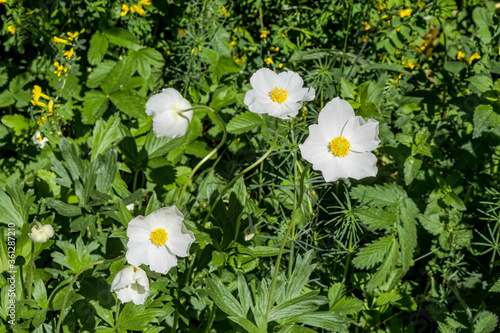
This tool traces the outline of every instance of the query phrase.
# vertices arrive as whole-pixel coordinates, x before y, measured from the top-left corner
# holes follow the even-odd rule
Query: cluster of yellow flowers
[[[140,0],[138,4],[136,5],[132,5],[122,4],[122,8],[121,11],[120,16],[126,16],[129,11],[132,13],[136,13],[142,16],[143,15],[145,14],[145,9],[141,6],[146,5],[151,5],[151,0]]]
[[[84,30],[80,31],[82,32],[74,32],[76,33],[67,32],[68,38],[68,40],[54,36],[54,42],[64,44],[72,47],[68,50],[62,55],[66,58],[69,59],[73,56],[75,51],[74,52],[73,42]]]
[[[465,52],[461,51],[459,51],[457,55],[457,59],[460,60],[464,59],[469,63],[467,64],[471,65],[473,61],[474,60],[478,59],[477,60],[481,59],[481,57],[476,51],[471,57],[467,58],[465,56]],[[500,51],[499,49],[499,53],[500,55]]]
[[[44,112],[45,110],[48,111],[47,117],[53,116],[53,111],[55,107],[59,107],[59,105],[54,105],[54,100],[47,95],[43,93],[41,87],[37,85],[35,85],[32,91],[32,98],[31,102],[34,106],[38,106],[42,108]],[[37,121],[38,125],[42,125],[46,120],[46,116],[43,116]],[[47,102],[49,103],[45,103],[39,100],[42,98],[49,101]]]

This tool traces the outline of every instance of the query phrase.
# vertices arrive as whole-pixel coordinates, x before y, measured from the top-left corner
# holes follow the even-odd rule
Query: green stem
[[[278,277],[280,263],[287,240],[290,233],[295,223],[295,220],[302,203],[304,191],[304,179],[307,172],[312,165],[313,164],[309,163],[304,169],[300,181],[300,192],[296,207],[295,207],[290,224],[284,236],[277,258],[273,277],[270,289],[267,307],[266,312],[266,323],[268,317],[269,311],[272,305],[273,294],[277,280],[277,275]]]
[[[33,272],[35,268],[34,257],[34,251],[35,245],[34,247],[34,243],[32,240],[31,245],[30,264],[28,277],[27,286],[27,295],[28,293],[27,299],[29,300],[31,299],[32,285],[32,278]]]
[[[201,166],[205,162],[213,156],[222,146],[225,142],[227,136],[227,132],[225,124],[223,120],[218,113],[214,112],[216,111],[211,108],[206,106],[197,106],[181,111],[184,112],[199,109],[204,109],[208,110],[214,114],[218,119],[222,126],[224,131],[222,140],[217,146],[194,167],[183,187],[177,200],[176,207],[179,207],[181,203],[183,195],[187,187],[195,173]]]
[[[125,256],[123,255],[113,259],[102,260],[95,262],[90,263],[85,266],[76,273],[73,277],[68,287],[68,292],[65,294],[62,305],[58,323],[57,322],[56,333],[60,331],[61,326],[64,319],[64,312],[67,301],[73,285],[76,281],[77,279],[83,272],[92,267],[101,264],[105,264],[113,262],[121,259]]]
[[[473,322],[473,318],[471,310],[462,298],[457,288],[456,287],[455,283],[451,283],[451,288],[453,292],[457,298],[459,302],[465,310],[466,312],[467,317],[472,328]]]
[[[137,185],[139,170],[136,170],[135,174],[134,172],[133,187],[133,191],[131,192],[135,192],[136,188],[137,190]]]
[[[217,204],[223,196],[228,190],[241,176],[255,167],[261,163],[272,151],[276,145],[278,137],[278,118],[276,118],[275,123],[275,136],[270,148],[261,158],[251,165],[242,171],[231,180],[218,195],[214,202],[211,206],[209,211],[202,223],[202,227],[206,227],[206,224]]]
[[[236,243],[242,219],[244,215],[245,215],[250,218],[250,216],[247,212],[244,212],[240,213],[237,219],[235,233],[233,241],[230,243],[226,249],[228,249],[230,248]]]
[[[349,252],[347,257],[345,266],[344,271],[342,283],[345,284],[348,271],[352,254],[352,233],[351,233],[349,241],[349,245],[348,252]]]
[[[120,299],[117,299],[116,309],[115,316],[115,326],[117,325],[119,317],[120,306],[121,302]]]

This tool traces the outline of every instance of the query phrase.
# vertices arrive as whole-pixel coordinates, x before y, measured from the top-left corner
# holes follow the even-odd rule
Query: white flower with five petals
[[[183,136],[186,132],[189,124],[193,116],[193,111],[180,112],[182,111],[191,108],[191,105],[187,99],[183,98],[181,94],[176,90],[172,88],[166,88],[168,89],[163,89],[161,93],[152,96],[146,103],[146,114],[153,116],[153,131],[157,137],[170,137],[174,138]]]
[[[303,80],[296,72],[289,71],[278,74],[267,68],[263,68],[254,73],[250,79],[251,84],[253,89],[247,92],[244,99],[244,103],[248,106],[250,111],[257,113],[266,113],[277,118],[286,119],[296,116],[303,102],[313,100],[315,96],[315,90],[312,88],[303,88]]]
[[[160,273],[165,274],[173,267],[177,265],[177,257],[187,257],[189,254],[189,249],[195,238],[193,232],[188,230],[183,223],[183,214],[174,206],[162,208],[145,217],[143,216],[137,216],[129,222],[127,230],[127,235],[129,239],[127,246],[126,258],[130,265],[137,266],[144,264],[149,265],[150,270]]]
[[[326,182],[335,181],[340,178],[352,178],[358,180],[367,177],[376,176],[377,172],[376,162],[377,158],[371,151],[377,148],[380,141],[378,137],[378,121],[370,119],[366,123],[361,116],[356,116],[352,107],[348,102],[339,98],[335,98],[322,109],[318,117],[318,124],[309,126],[309,136],[304,143],[299,146],[303,158],[312,163],[315,170],[320,170]]]
[[[130,266],[123,269],[116,275],[111,284],[111,291],[116,293],[119,300],[124,303],[132,301],[134,304],[139,305],[143,304],[149,295],[150,292],[149,287],[149,281],[145,271],[138,267]]]
[[[45,143],[49,141],[47,138],[41,136],[41,132],[40,131],[36,131],[34,135],[32,137],[32,141],[36,146],[37,144],[40,149],[43,149],[45,145]]]

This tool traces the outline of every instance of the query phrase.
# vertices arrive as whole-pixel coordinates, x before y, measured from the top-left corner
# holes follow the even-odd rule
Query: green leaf
[[[373,291],[375,288],[380,286],[385,282],[388,275],[392,273],[398,259],[398,253],[399,247],[397,242],[392,236],[388,236],[392,238],[392,245],[388,253],[381,266],[377,270],[367,285],[365,289],[369,292]]]
[[[16,99],[15,101],[14,93],[13,95],[9,90],[4,90],[0,95],[0,107],[6,107],[15,103]]]
[[[396,291],[394,290],[389,292],[383,293],[377,297],[376,304],[377,307],[383,306],[397,301],[401,299],[402,297],[403,296]]]
[[[498,325],[498,316],[488,311],[482,311],[477,314],[475,318],[474,329],[473,333],[489,333],[494,332]]]
[[[407,186],[413,182],[413,181],[417,176],[420,170],[422,164],[422,160],[417,158],[413,156],[409,156],[405,161],[404,166],[404,175],[405,183]]]
[[[120,118],[118,114],[113,114],[106,123],[101,117],[96,123],[93,133],[94,138],[93,140],[91,160],[93,161],[97,156],[103,153],[114,143],[124,135],[120,129]]]
[[[14,223],[17,228],[21,228],[23,224],[28,222],[29,212],[30,208],[35,200],[34,192],[33,188],[25,192],[24,189],[24,183],[20,182],[16,179],[13,179],[11,184],[6,186],[4,191],[0,189],[0,222],[5,224]]]
[[[287,290],[287,295],[286,300],[289,300],[299,295],[304,287],[308,280],[310,275],[314,269],[315,265],[311,264],[313,256],[313,251],[311,250],[304,254],[303,259],[299,254],[297,257],[294,269],[290,278],[289,284]]]
[[[500,292],[500,279],[498,279],[490,289],[489,292]]]
[[[480,93],[484,93],[485,92],[493,89],[493,82],[491,78],[489,76],[485,75],[476,75],[467,79],[466,80],[470,82],[473,87],[477,89]]]
[[[343,78],[341,78],[340,83],[340,89],[341,95],[343,98],[350,99],[354,99],[355,89],[355,85],[347,81]]]
[[[262,330],[261,330],[254,324],[249,320],[245,318],[233,316],[229,316],[228,319],[229,319],[236,323],[246,330],[247,332],[252,333],[262,333]]]
[[[106,60],[97,65],[97,67],[93,69],[87,79],[86,85],[90,88],[97,88],[105,79],[109,74],[113,68],[116,64],[116,61]]]
[[[99,31],[96,31],[93,35],[90,40],[90,45],[88,53],[88,58],[89,62],[93,65],[97,64],[102,61],[106,52],[108,48],[108,40],[106,36]]]
[[[356,256],[353,261],[354,266],[358,268],[365,269],[370,268],[374,266],[383,260],[388,252],[391,248],[394,240],[393,236],[387,236],[376,240],[371,243],[364,246],[359,252]]]
[[[492,131],[498,136],[500,136],[500,114],[496,113],[491,105],[478,105],[474,111],[473,122],[474,123],[473,138],[477,138],[481,136],[483,132],[487,132]]]
[[[157,138],[153,131],[149,131],[146,137],[146,140],[144,144],[144,148],[148,155],[148,158],[151,159],[159,157],[163,157],[169,152],[182,146],[186,139],[185,136],[177,138]]]
[[[213,96],[212,94],[212,99],[209,105],[212,108],[217,111],[224,107],[225,106],[232,104],[236,102],[237,91],[231,86],[222,86],[214,91]]]
[[[375,207],[368,207],[370,208],[356,210],[355,214],[369,229],[374,230],[386,230],[392,228],[397,222],[397,215],[389,211],[385,208]]]
[[[211,277],[206,279],[206,291],[210,297],[220,309],[228,315],[237,317],[246,318],[246,313],[244,313],[242,308],[240,304],[237,300],[227,289],[222,282],[216,275],[212,274]]]
[[[129,31],[125,29],[121,28],[112,28],[104,31],[104,35],[108,38],[110,42],[119,46],[125,47],[130,49],[137,50],[141,47],[138,39]]]
[[[164,60],[160,52],[150,48],[143,48],[136,51],[131,49],[129,52],[129,56],[132,62],[134,62],[138,72],[143,78],[148,79],[151,74],[151,66],[158,68],[162,68],[164,64]]]
[[[98,168],[96,184],[96,188],[98,192],[104,193],[108,193],[112,186],[118,168],[117,159],[118,154],[116,150],[112,149],[105,152],[104,156],[98,154],[97,162]]]
[[[146,216],[159,209],[160,209],[161,205],[162,205],[160,201],[159,201],[155,192],[154,191],[150,198],[144,214]]]
[[[397,224],[397,229],[401,251],[401,264],[404,272],[408,271],[413,262],[413,253],[417,245],[417,236],[416,223],[415,219],[419,212],[418,208],[414,202],[409,198],[403,198],[400,202],[400,215],[401,223]]]
[[[130,92],[122,90],[114,93],[109,97],[113,103],[119,110],[128,115],[135,118],[146,118],[145,107],[146,102],[144,98],[140,96]]]
[[[70,143],[66,138],[62,138],[60,141],[59,147],[63,158],[72,177],[74,181],[75,180],[82,176],[83,172],[83,166],[81,158],[79,157],[74,144]]]
[[[346,319],[343,315],[335,311],[320,311],[312,313],[305,313],[295,317],[289,321],[305,324],[315,327],[319,327],[332,330],[335,332],[348,332],[350,320]]]
[[[123,201],[119,200],[118,203],[118,210],[117,214],[121,222],[126,229],[128,225],[128,224],[133,217],[131,213]]]
[[[402,65],[384,64],[372,64],[363,68],[363,70],[367,71],[370,70],[383,70],[394,71],[407,74],[410,73],[401,66]]]
[[[406,197],[407,195],[404,189],[398,185],[394,183],[387,183],[383,185],[366,186],[362,185],[358,186],[352,189],[350,193],[352,198],[360,201],[361,202],[370,202],[374,205],[380,206],[384,206],[397,205],[401,197]]]
[[[80,207],[68,204],[56,199],[52,199],[48,201],[47,206],[55,209],[60,215],[70,217],[78,216],[82,214]]]
[[[348,315],[355,314],[359,312],[363,309],[364,303],[364,302],[356,298],[343,296],[340,300],[338,300],[332,307],[331,305],[330,310],[337,311],[335,312],[341,313],[344,315]]]
[[[466,68],[466,65],[463,63],[459,61],[448,61],[444,63],[444,68],[448,71],[456,75],[459,75],[462,70]]]
[[[258,114],[251,112],[245,112],[240,114],[239,114],[232,118],[227,125],[227,132],[235,134],[240,134],[251,131],[256,128],[265,124],[264,120]]]
[[[95,123],[98,118],[99,120],[108,108],[109,102],[108,95],[99,90],[86,91],[84,99],[82,113],[82,122],[89,125]]]
[[[270,309],[268,318],[268,322],[283,319],[289,319],[304,313],[311,312],[315,311],[322,305],[328,302],[327,298],[323,296],[318,296],[319,291],[313,291],[306,294],[292,298],[290,298],[286,301]]]
[[[63,251],[63,253],[55,251],[54,250],[51,254],[55,262],[61,265],[70,269],[75,273],[82,269],[84,267],[96,261],[100,257],[97,255],[91,255],[90,253],[100,247],[99,242],[95,241],[85,244],[80,236],[77,238],[76,243],[72,241],[56,241],[56,245]]]
[[[253,303],[249,288],[248,287],[247,283],[244,276],[241,272],[237,272],[238,292],[238,297],[240,301],[242,308],[244,314],[247,314],[250,308],[253,308]]]
[[[115,327],[116,331],[124,330],[139,331],[143,331],[145,327],[145,323],[149,323],[154,322],[157,318],[165,316],[165,310],[153,308],[147,308],[143,305],[137,305],[132,302],[129,302],[121,309],[120,314]]]
[[[16,136],[20,136],[21,135],[29,130],[29,124],[25,117],[23,115],[19,114],[14,114],[12,115],[6,115],[2,117],[2,123],[6,126],[14,130],[14,132]]]

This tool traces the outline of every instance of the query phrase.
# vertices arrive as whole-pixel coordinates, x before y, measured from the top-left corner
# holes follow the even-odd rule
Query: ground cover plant
[[[1,33],[0,84],[0,300],[0,332],[464,332],[486,333],[499,331],[500,253],[500,43],[499,6],[495,2],[473,0],[391,1],[214,1],[106,0],[38,1],[0,0]]]

